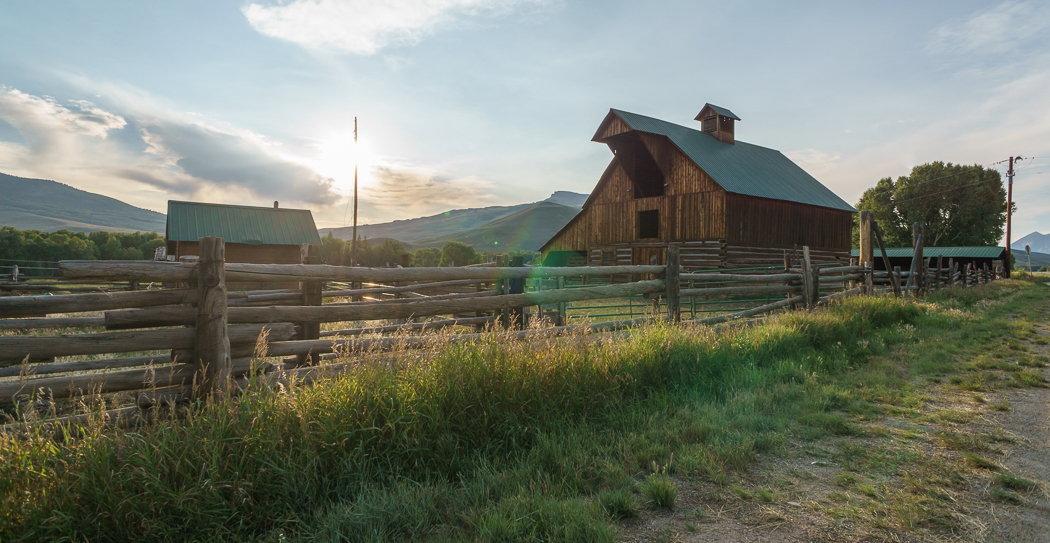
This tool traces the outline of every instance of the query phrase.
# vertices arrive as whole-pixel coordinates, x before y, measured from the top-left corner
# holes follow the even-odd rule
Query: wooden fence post
[[[516,307],[509,310],[510,327],[514,329],[523,329],[527,327],[525,316],[525,307]],[[521,294],[525,292],[525,278],[512,278],[508,280],[509,288],[509,294]],[[510,267],[524,267],[523,257],[518,256],[511,258]]]
[[[665,289],[665,295],[667,302],[668,319],[673,323],[679,323],[681,320],[681,313],[679,292],[680,288],[680,248],[676,246],[669,246],[667,249],[664,279],[666,284]]]
[[[953,287],[955,284],[955,264],[953,258],[949,258],[948,263],[948,281],[949,287]]]
[[[559,321],[558,326],[567,324],[567,302],[560,302],[557,306]],[[565,276],[558,276],[557,281],[557,289],[562,291],[565,287]]]
[[[321,306],[323,302],[322,294],[324,281],[301,281],[302,306]],[[313,340],[320,339],[320,322],[305,322],[299,324],[301,331],[298,339],[305,340]],[[309,244],[301,244],[301,264],[320,264],[320,256],[315,256]],[[298,355],[298,366],[311,365],[315,362],[309,354]]]
[[[875,294],[874,285],[874,276],[873,278],[874,271],[873,262],[869,262],[865,264],[865,268],[863,272],[865,277],[865,290],[867,295],[871,296]],[[892,285],[892,278],[891,283]]]
[[[819,285],[815,286],[817,279],[813,272],[813,267],[810,253],[809,246],[803,246],[803,264],[802,275],[804,284],[803,289],[806,307],[811,309],[816,305],[817,301],[813,296],[813,292],[819,288]]]
[[[224,250],[224,239],[216,237],[204,237],[199,239],[199,262],[197,268],[198,301],[194,345],[194,357],[200,378],[198,394],[213,397],[221,397],[231,379],[232,365],[228,332],[227,305],[227,295],[225,281]]]

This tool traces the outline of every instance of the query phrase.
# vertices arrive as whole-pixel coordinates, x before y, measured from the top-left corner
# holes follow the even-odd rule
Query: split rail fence
[[[120,397],[128,406],[109,413],[132,422],[152,408],[245,390],[251,379],[268,386],[287,381],[308,382],[340,371],[348,364],[319,362],[396,349],[433,346],[432,330],[453,326],[474,326],[474,333],[442,336],[442,342],[477,341],[487,327],[506,329],[507,339],[533,337],[538,330],[548,337],[585,329],[596,332],[620,330],[655,320],[716,324],[787,308],[808,307],[853,295],[893,292],[908,294],[960,284],[974,284],[994,279],[986,270],[961,270],[951,261],[914,264],[911,271],[873,272],[872,264],[830,267],[812,263],[806,247],[798,263],[776,271],[768,269],[682,273],[677,247],[668,248],[666,265],[555,267],[354,268],[311,264],[277,265],[225,263],[222,238],[201,238],[198,263],[75,261],[60,262],[61,275],[70,282],[111,281],[163,287],[117,292],[0,296],[0,407],[23,418],[61,415],[58,404],[68,409],[74,399]],[[571,304],[630,299],[644,296],[649,310],[634,318],[567,325],[566,313]],[[722,304],[723,314],[699,318],[689,309],[699,303]],[[252,284],[299,283],[300,289],[251,290]],[[322,323],[356,323],[356,327],[334,329],[322,331]],[[740,298],[750,301],[751,307],[740,308]],[[83,414],[57,420],[77,420]]]

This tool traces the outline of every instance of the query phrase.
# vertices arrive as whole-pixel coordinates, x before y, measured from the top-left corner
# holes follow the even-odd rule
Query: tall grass
[[[616,535],[607,510],[590,498],[605,490],[634,492],[635,482],[653,462],[666,466],[674,453],[673,469],[721,481],[731,471],[747,468],[757,453],[775,449],[789,432],[810,438],[829,433],[848,434],[854,429],[835,409],[852,400],[823,379],[861,365],[881,343],[868,341],[875,331],[913,322],[924,310],[890,299],[855,299],[822,311],[783,315],[767,325],[718,336],[703,328],[654,326],[626,335],[573,337],[539,344],[501,341],[498,334],[475,344],[446,346],[389,363],[358,366],[336,379],[319,385],[253,393],[227,403],[202,407],[184,420],[162,420],[135,430],[104,430],[97,425],[76,438],[41,434],[0,438],[0,540],[278,540],[285,539],[378,541],[396,539],[609,541]]]

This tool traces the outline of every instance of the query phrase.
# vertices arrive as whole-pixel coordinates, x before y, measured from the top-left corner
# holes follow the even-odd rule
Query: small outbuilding
[[[302,264],[302,244],[321,247],[321,241],[310,210],[279,208],[275,201],[274,208],[179,201],[168,201],[166,239],[168,256],[178,261],[181,257],[199,255],[198,241],[201,237],[212,236],[224,238],[225,244],[225,258],[228,263],[286,264]]]
[[[610,110],[591,140],[609,145],[614,156],[578,215],[541,247],[545,262],[586,265],[648,264],[653,257],[663,264],[667,246],[679,246],[685,270],[779,266],[804,246],[809,246],[815,262],[849,262],[853,215],[856,210],[779,151],[737,140],[734,126],[741,119],[730,110],[707,103],[695,119],[701,123],[699,130],[616,109]]]

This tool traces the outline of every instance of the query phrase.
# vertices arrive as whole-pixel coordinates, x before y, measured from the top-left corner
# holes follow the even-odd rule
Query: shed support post
[[[948,283],[949,287],[953,287],[955,283],[955,264],[953,258],[949,258],[948,263]]]
[[[199,379],[198,395],[216,398],[222,397],[231,378],[232,366],[228,333],[227,296],[225,281],[224,252],[224,239],[216,237],[204,237],[199,239],[199,253],[200,257],[197,269],[198,302],[194,342],[194,357],[197,367]]]
[[[303,306],[321,306],[323,302],[322,295],[324,281],[301,281],[302,301]],[[305,322],[300,324],[299,340],[313,340],[320,339],[320,322]],[[310,244],[301,244],[301,264],[319,264],[321,259],[313,254]],[[310,354],[303,354],[298,356],[298,366],[312,365],[316,362]]]
[[[913,224],[913,232],[914,258],[917,264],[915,271],[918,274],[916,284],[920,291],[924,290],[925,282],[927,275],[923,250],[924,246],[924,223],[920,221]]]
[[[869,211],[861,211],[859,218],[859,233],[860,237],[859,242],[859,265],[863,267],[868,265],[868,263],[873,261],[872,213]]]
[[[676,246],[668,246],[667,251],[665,269],[665,294],[667,306],[668,317],[671,323],[679,323],[681,320],[681,314],[679,290],[680,290],[680,248]]]

